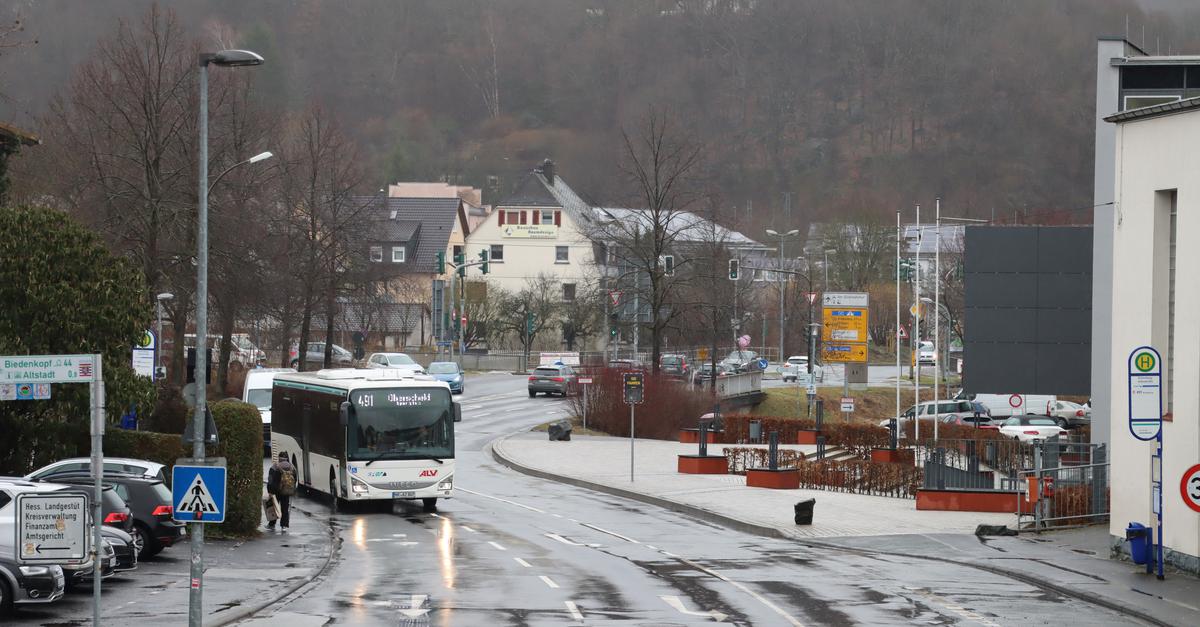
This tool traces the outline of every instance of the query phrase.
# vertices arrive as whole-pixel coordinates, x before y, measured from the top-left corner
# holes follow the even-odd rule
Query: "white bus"
[[[345,501],[420,499],[428,512],[436,509],[436,499],[451,497],[455,464],[454,423],[461,419],[461,407],[452,401],[448,384],[426,376],[392,370],[340,369],[295,373],[279,373],[273,379],[271,441],[273,459],[283,452],[294,463],[299,485]]]

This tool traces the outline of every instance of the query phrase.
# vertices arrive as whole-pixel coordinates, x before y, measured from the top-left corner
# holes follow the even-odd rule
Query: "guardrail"
[[[761,392],[762,372],[753,371],[744,373],[730,375],[717,378],[716,391],[719,398],[729,398]]]

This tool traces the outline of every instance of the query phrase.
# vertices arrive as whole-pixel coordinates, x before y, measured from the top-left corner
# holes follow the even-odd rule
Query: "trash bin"
[[[1129,542],[1130,546],[1130,554],[1134,563],[1140,565],[1145,565],[1151,561],[1151,547],[1153,543],[1153,530],[1140,523],[1132,522],[1127,526],[1126,533],[1126,538]]]
[[[795,524],[800,525],[812,525],[815,503],[815,498],[811,498],[795,503],[794,508]]]
[[[762,437],[762,426],[761,421],[753,420],[749,422],[749,438],[751,442],[760,442]]]

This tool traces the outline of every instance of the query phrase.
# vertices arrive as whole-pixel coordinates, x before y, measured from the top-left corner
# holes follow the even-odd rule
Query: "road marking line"
[[[641,543],[633,539],[615,532],[609,531],[588,523],[580,523],[584,526],[618,538],[634,544],[641,544]]]
[[[708,617],[718,622],[723,622],[727,615],[717,611],[696,611],[688,610],[681,600],[676,596],[660,596],[661,599],[673,608],[683,614],[691,616],[699,616]]]
[[[392,536],[395,537],[407,537],[407,534],[401,533],[393,533]]]
[[[495,548],[501,551],[506,551],[507,549],[496,542],[492,541],[487,542]]]
[[[571,546],[582,546],[582,544],[569,540],[565,538],[560,535],[552,533],[545,533],[544,535],[552,539],[564,544]]]
[[[553,513],[551,515],[557,518],[563,518],[563,516],[561,514]]]
[[[509,500],[489,495],[484,494],[460,487],[458,487],[457,491],[463,492],[506,503],[532,511],[539,513],[546,513],[545,511],[526,505]]]
[[[565,605],[568,611],[573,619],[581,622],[584,618],[583,614],[580,611],[575,603],[571,601],[566,601]]]
[[[732,585],[755,599],[779,615],[791,625],[794,627],[804,627],[804,624],[795,618],[788,614],[781,608],[739,582],[734,581],[722,574],[685,558],[679,557],[674,558],[683,563]]]
[[[655,546],[647,544],[646,546],[648,549],[657,551],[658,550]]]
[[[531,568],[533,566],[521,558],[518,557],[513,559],[522,566],[527,568]]]
[[[538,577],[549,587],[553,589],[557,589],[561,587],[547,576],[542,575]]]
[[[489,412],[484,412],[486,413],[472,414],[471,413],[471,417],[476,418],[489,416],[492,414]]]
[[[461,525],[460,523],[460,528],[461,528],[471,533],[478,533],[477,531],[470,527],[466,525]]]
[[[465,410],[468,410],[479,409],[483,407],[482,405],[467,405],[469,406],[465,406],[461,409]]]
[[[431,516],[435,518],[440,518],[440,515],[436,513],[432,513],[431,511],[430,516]]]

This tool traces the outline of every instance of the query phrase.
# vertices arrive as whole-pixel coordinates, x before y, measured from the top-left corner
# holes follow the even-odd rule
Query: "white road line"
[[[526,505],[509,500],[477,492],[460,487],[458,487],[457,491],[463,492],[502,502],[539,513],[546,513],[545,511]]]
[[[553,589],[557,589],[561,587],[547,576],[542,575],[538,577],[549,587]]]
[[[563,516],[561,514],[553,513],[551,515],[557,518],[563,518]]]
[[[663,601],[684,615],[709,617],[718,622],[724,621],[727,615],[717,611],[696,611],[688,610],[681,600],[676,596],[659,596]]]
[[[469,415],[473,418],[486,417],[491,415],[490,411],[485,413],[473,414]]]
[[[393,533],[392,536],[395,537],[407,537],[407,534],[401,533]]]
[[[641,543],[633,539],[615,532],[609,531],[588,523],[580,523],[584,526],[618,538],[634,544],[641,544]]]
[[[478,533],[477,531],[470,527],[466,525],[460,525],[460,529],[461,528],[471,533]]]
[[[492,541],[487,542],[495,548],[501,551],[506,551],[507,549],[496,542]]]
[[[569,540],[565,538],[560,535],[552,533],[544,533],[545,536],[564,544],[571,546],[582,546],[582,544]]]
[[[431,516],[435,518],[440,518],[440,515],[436,513],[432,513],[431,511],[430,516]]]
[[[674,557],[678,560],[683,563],[732,585],[755,599],[779,615],[791,625],[794,627],[804,627],[804,624],[787,613],[781,608],[739,582],[731,580],[723,574],[681,557]]]
[[[468,405],[461,408],[464,410],[470,410],[479,409],[483,407],[482,405]]]
[[[520,565],[527,568],[532,568],[532,565],[530,564],[526,561],[521,558],[518,557],[513,559]]]
[[[565,604],[567,610],[573,619],[581,622],[584,618],[583,614],[580,611],[575,603],[571,601],[566,601]]]

